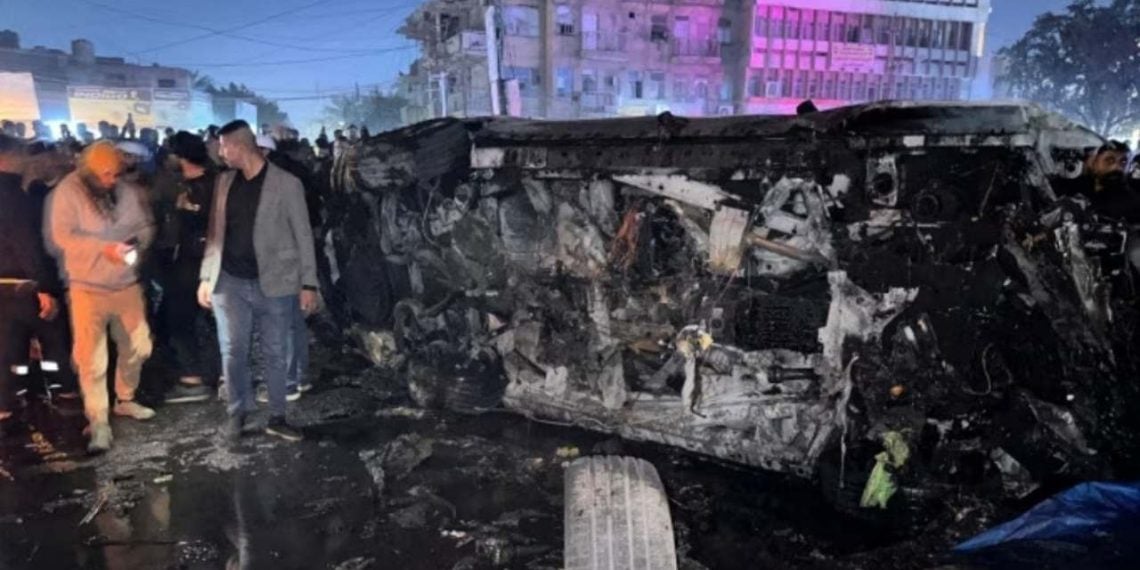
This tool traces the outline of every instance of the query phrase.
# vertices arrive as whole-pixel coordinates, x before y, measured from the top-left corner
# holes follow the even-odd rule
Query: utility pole
[[[484,16],[484,22],[486,38],[487,60],[492,112],[492,116],[498,116],[502,114],[500,76],[499,45],[496,22],[496,7],[488,4]]]

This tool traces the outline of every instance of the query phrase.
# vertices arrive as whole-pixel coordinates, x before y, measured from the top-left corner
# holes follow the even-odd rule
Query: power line
[[[252,27],[304,10],[326,3],[330,0],[318,0],[298,7],[291,8],[285,11],[275,13],[265,17],[250,22],[246,22],[237,26],[207,33],[157,46],[152,48],[132,52],[128,55],[136,55],[164,50],[173,47],[216,36],[240,31],[247,28]]]
[[[417,45],[404,46],[378,49],[363,53],[307,59],[285,60],[258,62],[199,63],[182,63],[166,64],[170,67],[195,68],[233,68],[290,65],[335,61],[366,57],[388,53],[417,49]]]
[[[362,53],[368,51],[372,48],[359,48],[355,49],[343,48],[326,48],[307,46],[302,47],[294,43],[285,43],[238,34],[225,30],[221,30],[202,25],[186,22],[180,22],[163,19],[133,11],[119,8],[91,0],[76,0],[88,5],[144,21],[165,25],[206,31],[214,35],[219,35],[247,42],[288,49],[346,54],[351,53]],[[395,12],[391,8],[385,15]],[[394,7],[400,9],[408,6]]]

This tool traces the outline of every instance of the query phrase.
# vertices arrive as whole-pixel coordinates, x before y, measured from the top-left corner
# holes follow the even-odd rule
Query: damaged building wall
[[[1034,108],[1019,106],[926,106],[896,104],[856,107],[796,118],[746,117],[694,120],[665,115],[649,118],[553,123],[506,120],[438,121],[387,133],[350,150],[336,172],[340,217],[330,223],[344,304],[337,312],[365,330],[392,329],[401,352],[418,368],[412,380],[420,394],[453,391],[456,402],[498,401],[520,413],[675,446],[745,464],[810,476],[839,441],[874,447],[884,432],[899,433],[919,451],[912,474],[960,483],[972,476],[958,466],[976,456],[991,457],[996,470],[1019,461],[1040,477],[1094,462],[1098,440],[1097,398],[1071,386],[1113,381],[1108,301],[1096,261],[1082,255],[1080,236],[1066,230],[1050,180],[1063,174],[1073,154],[1100,144],[1099,137]],[[1032,415],[1053,456],[1044,460],[1002,425],[1020,412]]]

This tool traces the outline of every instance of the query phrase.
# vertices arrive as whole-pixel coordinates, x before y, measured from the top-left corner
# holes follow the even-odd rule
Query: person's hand
[[[318,304],[318,295],[316,291],[306,289],[301,291],[300,298],[300,308],[305,315],[311,315],[316,311]]]
[[[199,286],[197,293],[197,296],[199,305],[206,309],[212,309],[211,288],[209,281],[202,281]]]
[[[176,200],[176,209],[194,212],[198,212],[202,209],[200,206],[190,201],[189,197],[189,193],[184,191],[179,194]]]
[[[39,318],[45,321],[51,321],[55,319],[59,311],[59,306],[55,299],[50,295],[46,293],[38,293],[39,311]]]
[[[115,263],[127,265],[126,254],[134,248],[131,246],[124,243],[115,243],[106,245],[103,249],[103,254]]]

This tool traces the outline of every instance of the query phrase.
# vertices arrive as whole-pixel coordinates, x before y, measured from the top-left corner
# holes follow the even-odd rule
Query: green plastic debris
[[[867,481],[860,503],[861,507],[865,508],[878,507],[886,510],[888,502],[897,490],[893,474],[888,468],[897,469],[903,466],[909,458],[909,447],[903,435],[897,432],[891,431],[883,435],[884,450],[875,456],[876,463]]]

